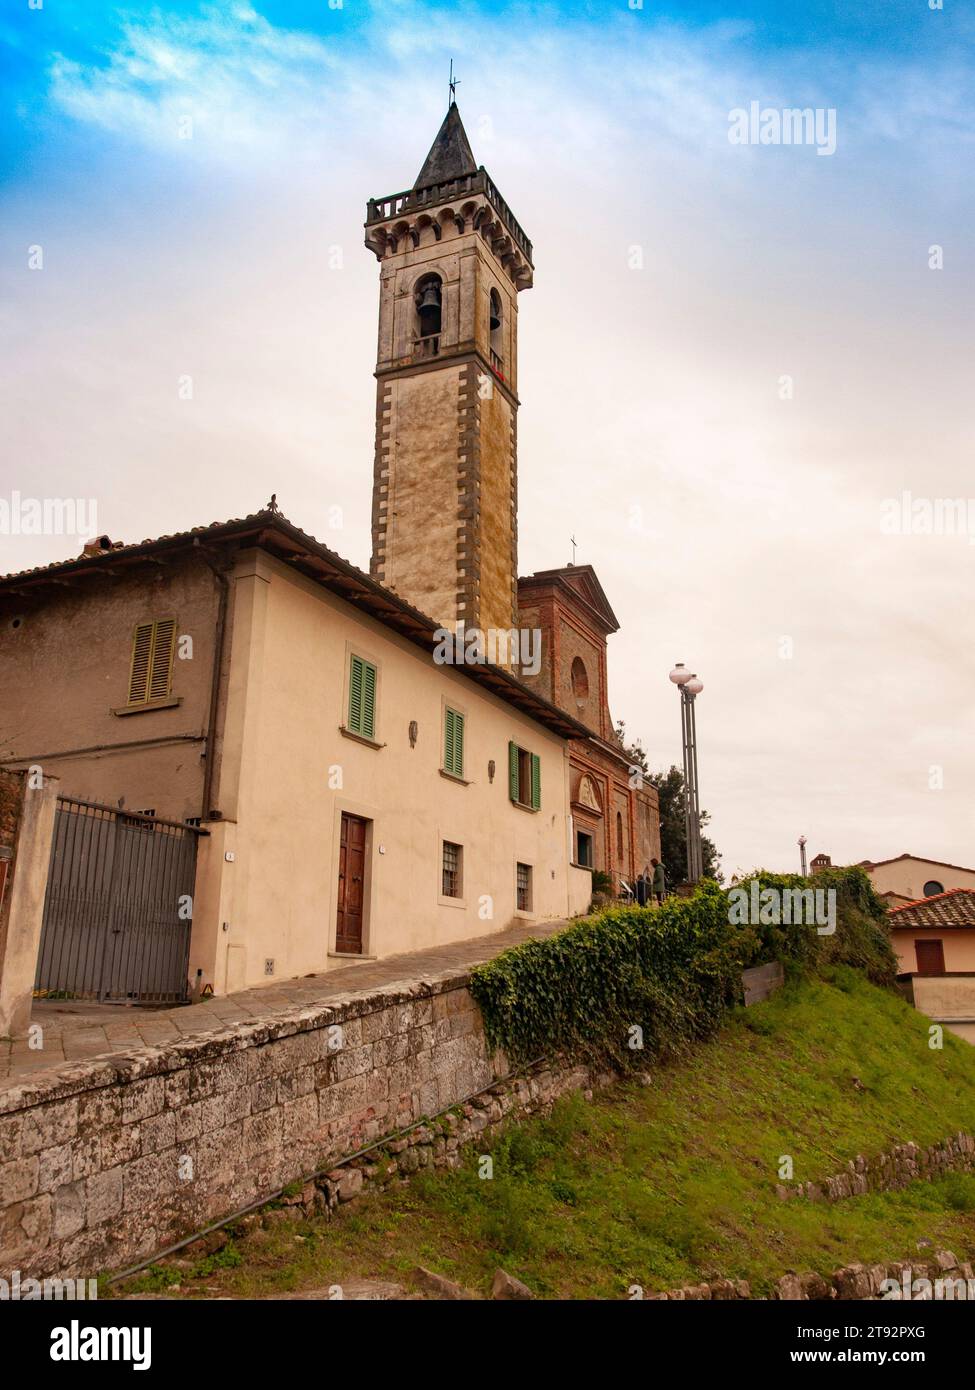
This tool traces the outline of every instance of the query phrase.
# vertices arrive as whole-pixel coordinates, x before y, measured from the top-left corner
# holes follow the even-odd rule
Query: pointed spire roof
[[[414,189],[436,183],[444,183],[459,177],[477,172],[477,166],[456,102],[452,102],[414,184]]]

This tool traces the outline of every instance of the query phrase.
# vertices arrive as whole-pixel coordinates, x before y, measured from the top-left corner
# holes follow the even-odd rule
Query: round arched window
[[[580,703],[586,700],[589,694],[589,684],[586,668],[580,657],[576,656],[571,663],[571,682],[573,694]]]
[[[489,298],[489,321],[490,343],[491,352],[497,360],[493,365],[500,367],[503,354],[502,323],[502,305],[500,296],[497,290],[492,287]]]
[[[929,897],[943,893],[945,891],[943,885],[939,882],[935,880],[930,880],[925,883],[923,893],[925,897]]]

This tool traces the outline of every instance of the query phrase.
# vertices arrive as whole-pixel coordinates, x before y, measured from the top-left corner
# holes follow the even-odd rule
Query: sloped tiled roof
[[[891,929],[907,928],[911,929],[928,928],[975,928],[975,889],[957,888],[901,906],[889,909],[888,920]]]
[[[975,873],[975,868],[968,866],[962,866],[911,853],[906,852],[888,859],[877,861],[864,860],[858,862],[858,866],[867,869],[883,866],[907,860],[931,864],[938,866],[961,870],[963,872]]]
[[[45,592],[61,592],[64,586],[85,588],[107,572],[122,573],[192,547],[204,550],[221,542],[261,547],[287,565],[432,654],[439,644],[444,630],[431,618],[290,522],[276,507],[271,506],[240,519],[214,523],[170,535],[112,548],[0,577],[0,601],[9,595],[41,600]],[[456,670],[565,739],[588,736],[585,726],[523,683],[508,670],[486,663],[457,662]]]

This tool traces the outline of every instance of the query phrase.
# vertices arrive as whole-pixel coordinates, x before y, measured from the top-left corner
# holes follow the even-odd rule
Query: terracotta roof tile
[[[888,920],[891,928],[975,928],[975,889],[957,888],[936,895],[897,907],[888,910]]]

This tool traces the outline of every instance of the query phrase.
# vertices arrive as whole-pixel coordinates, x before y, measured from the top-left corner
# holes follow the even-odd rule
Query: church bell
[[[441,296],[440,289],[435,283],[428,283],[422,290],[418,305],[418,310],[422,324],[431,323],[435,320],[439,320],[441,309]]]
[[[500,308],[495,299],[492,293],[491,300],[489,326],[492,332],[498,329],[501,325]]]

